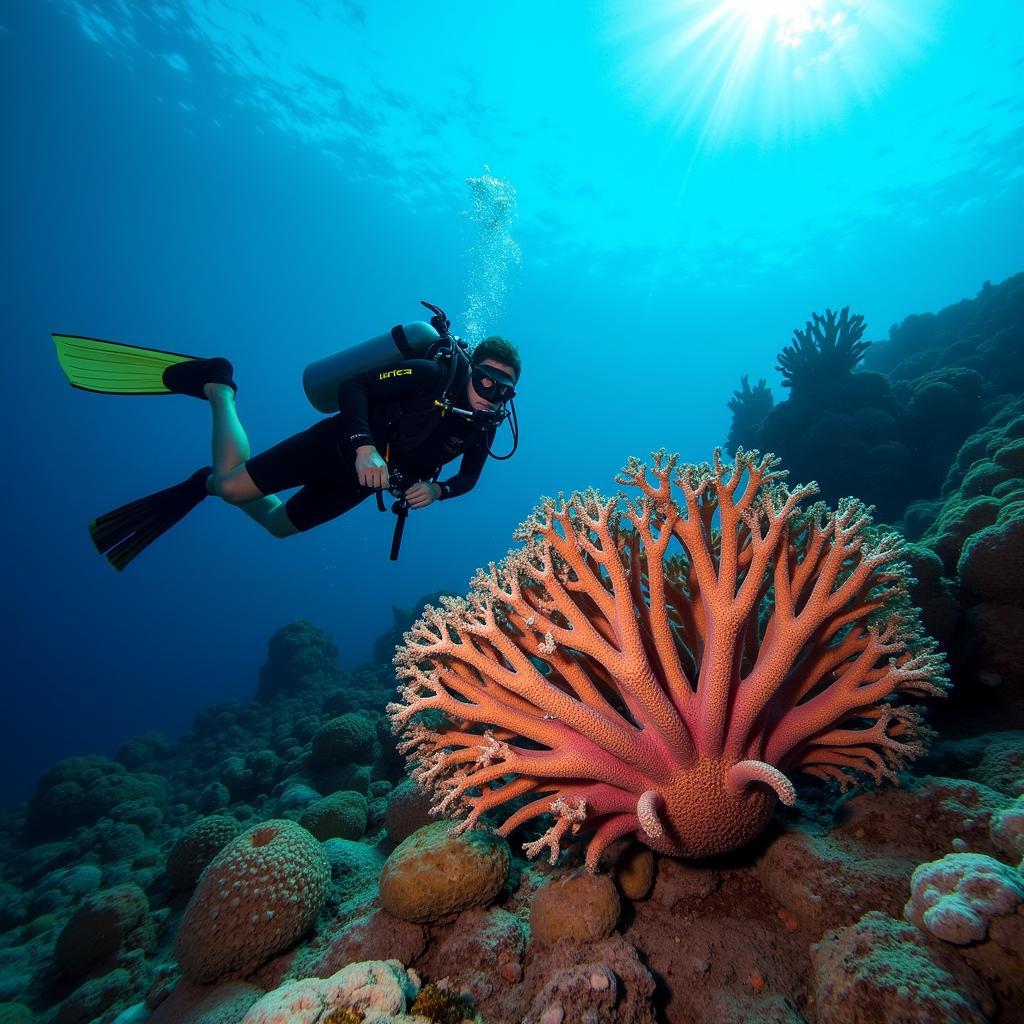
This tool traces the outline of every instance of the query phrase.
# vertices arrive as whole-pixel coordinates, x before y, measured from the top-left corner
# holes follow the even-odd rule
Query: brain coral
[[[904,907],[904,917],[944,941],[959,945],[980,942],[987,937],[991,921],[996,917],[1015,914],[1019,905],[1024,901],[1024,882],[1019,871],[986,855],[973,853],[955,853],[915,868],[911,881],[911,897]]]
[[[169,883],[177,890],[191,889],[195,885],[206,866],[221,849],[239,834],[240,828],[236,819],[226,816],[213,815],[198,820],[181,835],[174,845],[168,857],[166,870]]]
[[[324,901],[330,876],[330,866],[319,844],[306,829],[289,820],[270,820],[251,828],[229,843],[207,867],[186,909],[176,938],[176,953],[183,975],[191,981],[212,982],[232,971],[247,974],[290,945],[312,925]]]

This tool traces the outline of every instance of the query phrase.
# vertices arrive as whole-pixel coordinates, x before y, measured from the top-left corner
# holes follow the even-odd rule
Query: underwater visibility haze
[[[404,1019],[506,1021],[844,1021],[851,1005],[930,1020],[1011,1022],[1024,999],[1024,587],[1024,11],[1012,0],[606,0],[591,4],[417,4],[407,0],[0,0],[2,290],[7,620],[0,755],[0,1021],[115,1022]],[[381,482],[374,444],[414,481],[451,462],[394,516],[399,489],[335,517],[351,488]],[[477,410],[474,421],[432,404],[450,368],[449,404]],[[318,423],[301,448],[260,454]],[[287,507],[259,495],[306,483]],[[370,362],[352,362],[355,345],[382,338]],[[863,963],[873,955],[895,972],[893,984]],[[315,399],[318,369],[341,366]],[[359,1002],[371,981],[384,1003]]]

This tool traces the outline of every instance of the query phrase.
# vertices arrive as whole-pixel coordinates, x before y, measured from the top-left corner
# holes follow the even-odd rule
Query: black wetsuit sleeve
[[[436,393],[440,385],[440,369],[437,362],[415,359],[398,361],[374,367],[345,379],[338,387],[338,403],[342,437],[350,442],[353,447],[374,443],[370,420],[370,407],[375,404],[401,401]]]
[[[474,487],[480,475],[488,456],[487,449],[493,434],[488,437],[488,441],[477,445],[465,452],[461,459],[458,473],[446,480],[439,481],[442,487],[442,495],[444,499],[456,497],[466,493]]]

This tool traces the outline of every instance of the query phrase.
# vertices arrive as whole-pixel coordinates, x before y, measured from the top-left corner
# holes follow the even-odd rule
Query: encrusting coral
[[[617,481],[640,490],[638,499],[606,498],[592,490],[542,504],[516,535],[525,544],[475,576],[469,597],[427,607],[395,655],[402,699],[387,710],[420,786],[434,791],[436,812],[463,815],[462,829],[475,827],[483,814],[515,800],[499,835],[539,816],[553,814],[554,825],[524,849],[531,858],[545,848],[554,862],[567,835],[592,830],[585,860],[592,871],[609,843],[630,834],[661,853],[697,858],[739,848],[765,828],[777,801],[794,802],[793,774],[800,771],[849,786],[861,771],[880,783],[922,752],[929,733],[917,709],[897,702],[901,695],[942,696],[948,687],[944,663],[907,598],[909,576],[898,535],[872,530],[868,507],[848,498],[832,513],[819,503],[801,511],[799,502],[816,492],[813,484],[787,489],[774,456],[740,450],[732,463],[680,465],[677,456],[655,453],[652,470],[633,458]],[[668,554],[673,539],[683,551]]]
[[[436,982],[430,982],[422,988],[414,1001],[410,1013],[425,1017],[434,1024],[459,1024],[467,1018],[472,1019],[472,1011],[459,995],[441,988]]]

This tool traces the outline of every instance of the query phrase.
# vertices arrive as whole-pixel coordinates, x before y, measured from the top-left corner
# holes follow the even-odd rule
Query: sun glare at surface
[[[670,119],[679,131],[697,125],[702,144],[717,145],[755,140],[766,143],[805,133],[841,118],[851,106],[881,94],[892,77],[910,64],[921,49],[942,0],[655,0],[638,16],[636,5],[619,4],[613,19],[615,36],[629,49],[623,60],[623,71],[641,103],[657,117]]]
[[[749,24],[770,35],[775,43],[793,48],[800,46],[806,37],[816,32],[828,32],[841,26],[845,20],[845,14],[837,9],[840,4],[826,0],[727,0],[719,6],[732,10]]]

